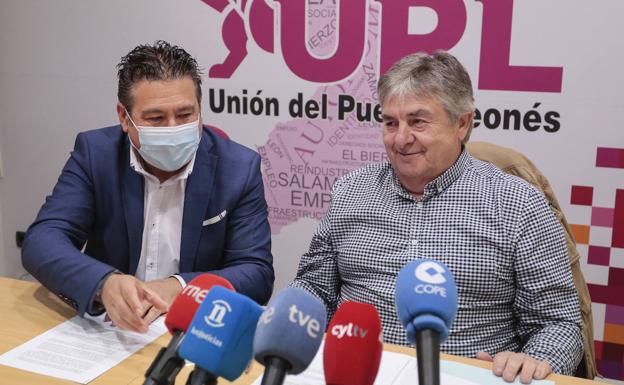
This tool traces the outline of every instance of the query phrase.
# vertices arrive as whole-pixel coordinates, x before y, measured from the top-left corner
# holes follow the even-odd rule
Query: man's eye
[[[425,120],[421,119],[413,119],[409,121],[409,124],[410,126],[421,127],[427,123]]]
[[[393,121],[385,121],[384,124],[384,126],[388,128],[392,128],[397,126],[397,122]]]
[[[149,117],[145,119],[149,122],[159,122],[161,119],[161,117]]]

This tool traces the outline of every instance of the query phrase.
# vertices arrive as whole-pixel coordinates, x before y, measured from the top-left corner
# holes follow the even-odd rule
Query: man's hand
[[[493,357],[487,353],[482,351],[477,353],[476,358],[481,360],[493,362],[493,373],[497,376],[502,377],[505,381],[510,382],[514,381],[518,373],[520,373],[520,381],[524,384],[530,384],[533,379],[539,380],[543,379],[553,371],[550,365],[547,361],[539,361],[523,353],[516,353],[508,351],[498,353]]]
[[[147,333],[150,321],[144,318],[153,310],[159,314],[167,311],[167,303],[154,291],[145,283],[130,275],[116,274],[110,274],[106,279],[103,285],[101,295],[101,300],[106,310],[108,316],[114,324],[121,328],[137,332]]]
[[[152,306],[144,315],[143,318],[148,324],[152,322],[162,314],[167,312],[173,301],[181,291],[182,287],[179,281],[174,276],[162,279],[145,282],[145,285],[162,299],[163,299],[167,306],[165,312]]]

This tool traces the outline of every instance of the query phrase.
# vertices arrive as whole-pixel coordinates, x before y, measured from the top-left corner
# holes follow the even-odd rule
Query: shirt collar
[[[177,174],[173,177],[161,183],[159,182],[158,178],[150,173],[143,167],[143,163],[137,156],[136,151],[130,143],[130,167],[137,173],[142,175],[146,178],[153,182],[161,184],[164,186],[176,182],[180,180],[186,180],[193,170],[196,154],[194,154],[192,158],[186,166]]]
[[[423,195],[421,199],[426,200],[442,192],[453,184],[463,173],[470,161],[470,156],[464,146],[462,144],[462,150],[456,162],[442,174],[430,182],[425,186]],[[415,200],[417,199],[403,187],[393,168],[393,184],[396,192],[402,196],[409,199]]]

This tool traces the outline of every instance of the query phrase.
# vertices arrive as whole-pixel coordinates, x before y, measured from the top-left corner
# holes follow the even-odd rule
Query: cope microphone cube
[[[428,259],[419,259],[408,263],[400,271],[397,278],[395,298],[398,316],[401,322],[406,329],[408,342],[415,343],[416,331],[425,329],[436,330],[440,335],[440,341],[443,342],[447,337],[457,310],[457,288],[450,270],[441,262]]]
[[[317,352],[323,337],[326,323],[326,308],[319,300],[301,288],[286,288],[281,291],[272,299],[259,319],[254,341],[254,355],[256,360],[264,366],[269,365],[269,358],[280,358],[287,362],[290,367],[287,372],[291,374],[298,374],[305,370],[311,362]]]
[[[221,286],[233,291],[235,290],[230,282],[224,278],[213,274],[205,273],[194,277],[178,295],[172,303],[165,319],[165,324],[171,334],[174,334],[176,330],[185,333],[196,311],[203,301],[210,289],[214,286]]]
[[[207,372],[217,377],[222,377],[232,382],[240,376],[251,360],[253,339],[258,320],[262,312],[262,308],[248,297],[231,291],[223,287],[215,286],[208,293],[197,311],[190,324],[179,351],[181,357],[193,362]]]
[[[331,321],[327,329],[323,355],[323,361],[325,378],[327,385],[373,385],[379,368],[383,347],[381,322],[377,310],[373,305],[348,301],[340,306]]]

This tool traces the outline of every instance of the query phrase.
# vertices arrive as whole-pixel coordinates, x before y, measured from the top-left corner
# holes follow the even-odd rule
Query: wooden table
[[[4,353],[74,316],[76,312],[39,284],[35,283],[0,277],[0,354]],[[90,383],[94,385],[142,385],[144,378],[144,373],[161,347],[165,346],[169,341],[169,334],[160,337]],[[66,385],[75,383],[0,365],[0,383],[15,385]],[[241,385],[249,385],[264,372],[262,366],[254,362],[249,372],[239,378],[234,384]],[[553,380],[559,385],[601,384],[598,382],[558,375],[551,375],[548,379]],[[491,368],[491,364],[473,359],[442,354],[442,358],[484,368]],[[186,366],[177,377],[176,385],[184,385],[191,368]],[[392,345],[386,345],[385,350],[413,354],[413,349]],[[220,380],[218,384],[231,384],[227,381]]]

